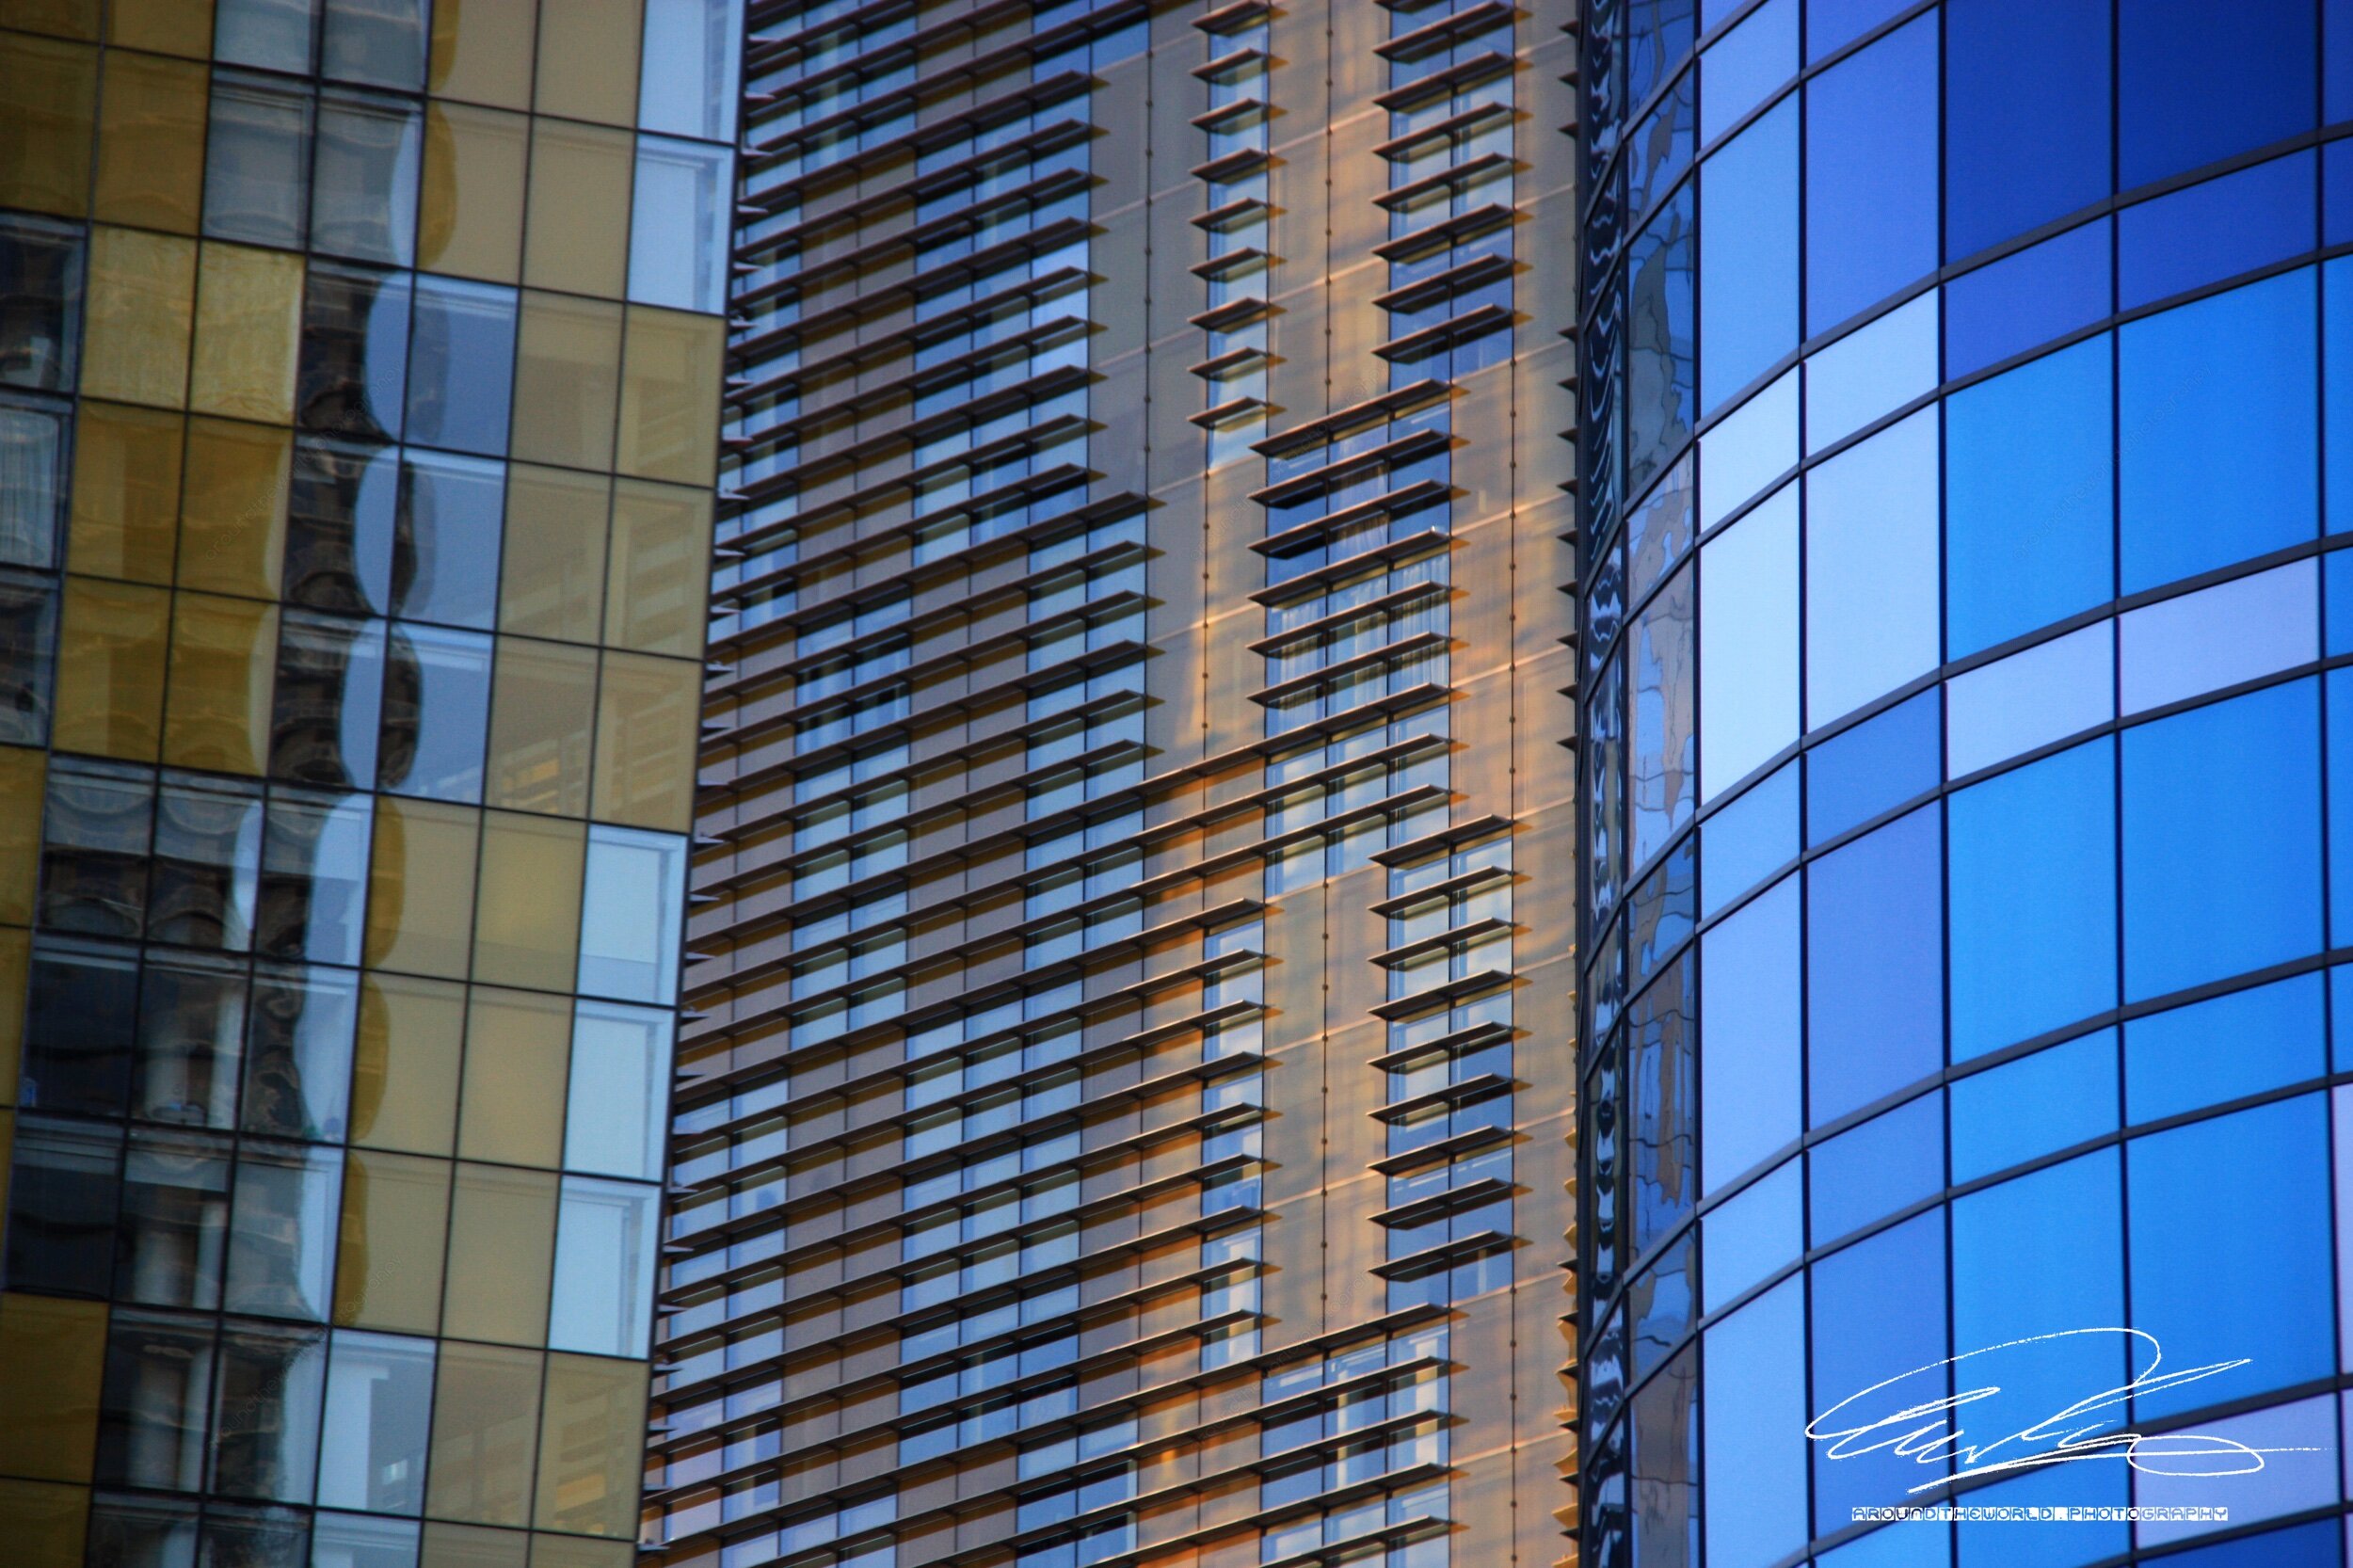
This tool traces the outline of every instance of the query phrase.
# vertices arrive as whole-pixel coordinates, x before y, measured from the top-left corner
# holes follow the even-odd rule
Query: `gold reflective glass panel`
[[[519,465],[510,465],[501,579],[499,624],[502,631],[534,637],[589,643],[598,639],[602,609],[607,523],[613,484],[606,477]]]
[[[77,217],[87,215],[97,89],[97,50],[88,44],[0,32],[0,205]]]
[[[57,749],[152,761],[160,751],[171,595],[163,589],[70,577],[64,587],[52,740]]]
[[[183,592],[174,597],[163,758],[170,765],[259,776],[267,756],[279,612],[274,604]]]
[[[443,1313],[443,1333],[451,1337],[527,1346],[544,1344],[552,1265],[558,1183],[555,1174],[488,1165],[462,1164],[457,1167],[452,1205],[450,1244]]]
[[[184,587],[257,599],[277,598],[285,542],[288,488],[293,451],[291,432],[280,428],[200,417],[188,421],[177,581]]]
[[[647,1390],[647,1366],[642,1362],[558,1353],[549,1355],[534,1524],[538,1528],[627,1540],[634,1535]]]
[[[541,0],[541,37],[566,40],[566,48],[543,50],[538,58],[535,107],[543,114],[618,125],[633,124],[636,120],[642,0]]]
[[[620,305],[541,293],[527,293],[522,296],[514,389],[515,406],[510,451],[520,460],[574,468],[604,470],[612,467],[622,320]]]
[[[396,975],[370,974],[362,982],[352,1085],[352,1141],[354,1144],[446,1157],[453,1148],[465,1013],[465,988],[456,984]]]
[[[0,1294],[0,1475],[84,1483],[91,1479],[107,1330],[107,1309],[104,1304],[16,1293]]]
[[[631,220],[631,196],[634,164],[634,137],[625,131],[547,119],[534,120],[531,162],[531,196],[525,233],[523,281],[532,286],[617,299],[624,290]]]
[[[586,814],[597,683],[597,655],[588,648],[502,636],[498,641],[489,747],[488,803],[518,809],[578,817]],[[568,973],[558,987],[569,987]]]
[[[632,305],[627,314],[616,467],[633,476],[708,486],[715,473],[719,383],[721,378],[724,325],[719,317]]]
[[[461,1159],[552,1168],[561,1163],[564,1111],[571,1030],[571,1004],[568,999],[476,985],[470,1002],[458,1150]]]
[[[611,651],[604,656],[600,693],[596,767],[591,810],[594,819],[673,832],[687,832],[691,822],[702,671],[699,664]]]
[[[170,408],[184,406],[197,268],[197,246],[193,240],[102,225],[92,231],[85,307],[85,337],[80,382],[85,395]]]
[[[81,406],[75,435],[75,465],[70,517],[72,565],[78,572],[153,584],[168,584],[172,579],[177,514],[181,504],[184,419],[174,413],[86,400]]]
[[[377,801],[366,943],[366,963],[377,967],[430,975],[464,977],[470,958],[479,814],[473,808],[429,802],[381,798]]]
[[[200,252],[189,405],[200,411],[284,424],[292,420],[303,295],[304,266],[301,257],[264,249],[205,241]]]
[[[530,108],[536,17],[533,0],[438,0],[431,9],[430,91],[436,95],[516,109]]]
[[[616,647],[689,658],[698,658],[703,651],[712,529],[712,500],[709,490],[625,480],[616,485],[605,640]]]
[[[528,1525],[536,1456],[543,1354],[536,1351],[452,1342],[442,1346],[437,1371],[425,1512],[435,1518],[517,1527]],[[486,1544],[494,1550],[510,1542],[520,1562],[524,1537],[498,1536]]]
[[[334,1321],[342,1325],[431,1335],[438,1327],[451,1170],[445,1160],[354,1150],[346,1156],[334,1301]]]
[[[208,76],[200,65],[119,50],[105,52],[93,216],[102,221],[193,234],[199,227],[207,118]]]
[[[509,283],[518,280],[529,120],[520,115],[455,104],[433,104],[426,112],[423,193],[419,222],[419,265],[433,271]]]
[[[571,990],[577,968],[585,828],[583,823],[501,811],[484,812],[482,863],[473,947],[473,976],[485,983],[554,991]]]

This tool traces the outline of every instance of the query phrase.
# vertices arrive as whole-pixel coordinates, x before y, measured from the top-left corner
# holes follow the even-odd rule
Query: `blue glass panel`
[[[1944,286],[1945,376],[1960,377],[2096,322],[2112,309],[2110,223],[2105,218],[2081,226],[1958,278]]]
[[[1689,170],[1696,151],[1695,72],[1686,72],[1627,140],[1625,211],[1629,218],[1639,218]]]
[[[1626,74],[1629,104],[1637,108],[1688,54],[1696,40],[1696,0],[1632,0],[1626,9]]]
[[[1798,110],[1794,96],[1768,113],[1703,165],[1701,172],[1701,257],[1702,411],[1711,412],[1794,348],[1798,342]]]
[[[1795,75],[1798,66],[1798,0],[1769,0],[1708,49],[1702,61],[1701,140],[1708,143],[1770,97],[1773,91]]]
[[[2130,1544],[2132,1525],[2120,1518],[2110,1521],[2073,1520],[2062,1529],[2022,1528],[2013,1522],[1993,1519],[1962,1522],[1958,1526],[1960,1568],[2077,1568],[2124,1552]],[[1968,1494],[1968,1502],[1992,1507],[2123,1507],[2130,1503],[2129,1473],[2121,1464],[2069,1464],[2025,1472],[2011,1480]]]
[[[2129,310],[2287,258],[2313,246],[2315,154],[2308,152],[2255,166],[2126,209],[2119,217],[2119,307]]]
[[[2110,6],[2107,0],[1946,0],[1947,254],[1955,259],[2044,224],[2108,195],[2110,170]]]
[[[2325,654],[2332,657],[2353,649],[2353,551],[2337,551],[2323,557],[2326,638]]]
[[[2114,621],[2098,621],[2072,632],[2036,644],[1947,680],[1946,776],[1961,777],[2105,723],[2115,716]]]
[[[1806,724],[1811,729],[1834,721],[1933,668],[1938,661],[1938,421],[1935,408],[1922,409],[1810,471],[1805,485]]]
[[[1958,1413],[1964,1442],[1990,1442],[2032,1428],[2075,1401],[2125,1384],[2128,1336],[2111,1331],[2124,1322],[2121,1198],[2118,1151],[2109,1147],[1959,1199],[1953,1205],[1953,1329],[1958,1387],[1999,1390]],[[1989,1461],[2016,1457],[2014,1446],[1987,1454]]]
[[[2244,287],[2128,325],[2121,330],[2121,591],[2137,592],[2292,544],[2317,533],[2316,325],[2314,273],[2307,269]]]
[[[2324,245],[2335,246],[2353,238],[2353,140],[2341,139],[2328,143],[2321,149],[2322,164],[2323,210],[2322,232]]]
[[[1799,763],[1793,760],[1702,824],[1702,916],[1710,917],[1796,856],[1799,851]]]
[[[1929,289],[1810,356],[1805,368],[1805,451],[1811,456],[1907,404],[1934,391],[1939,381],[1938,292]]]
[[[1812,81],[1806,88],[1806,331],[1821,332],[1932,269],[1938,262],[1937,165],[1937,20],[1931,15],[1908,25]]]
[[[1817,1568],[1946,1568],[1951,1560],[1951,1526],[1925,1520],[1915,1520],[1881,1527],[1866,1535],[1820,1555],[1816,1560]]]
[[[1807,873],[1810,1122],[1820,1126],[1933,1072],[1942,1064],[1943,943],[1938,810],[1931,805],[1813,863]]]
[[[2353,0],[2322,0],[2324,43],[2323,65],[2323,121],[2332,123],[2353,119]]]
[[[1702,1415],[1708,1481],[1704,1490],[1706,1562],[1713,1568],[1762,1568],[1805,1544],[1808,1534],[1806,1469],[1805,1280],[1792,1278],[1705,1333],[1704,1352],[1707,1381]]]
[[[1955,394],[1946,401],[1946,596],[1948,657],[1961,658],[2104,601],[2113,594],[2113,466],[2110,345],[2105,335],[2026,364]]]
[[[1944,1096],[1930,1092],[1815,1147],[1810,1153],[1811,1237],[1817,1247],[1929,1195],[1944,1185]]]
[[[2322,1519],[2286,1529],[2265,1533],[2163,1558],[2165,1568],[2339,1568],[2339,1520]]]
[[[1707,1311],[1715,1311],[1781,1268],[1798,1259],[1804,1252],[1803,1162],[1792,1160],[1710,1212],[1703,1220],[1703,1275]]]
[[[486,456],[502,456],[506,449],[516,326],[515,290],[435,277],[420,277],[416,286],[408,366],[407,434],[411,441]]]
[[[2309,678],[2126,730],[2123,742],[2125,1000],[2137,1000],[2238,974],[2319,949],[2321,941],[2321,857],[2318,683]]]
[[[2326,677],[2329,715],[2329,774],[2330,910],[2329,927],[2339,944],[2353,938],[2353,670],[2334,670]]]
[[[1941,776],[1941,689],[1933,687],[1816,747],[1807,754],[1807,842],[1819,843],[1935,787]]]
[[[1631,745],[1628,760],[1628,802],[1632,868],[1641,868],[1689,820],[1696,807],[1697,720],[1695,696],[1694,573],[1689,568],[1656,596],[1638,616],[1632,639]]]
[[[1702,939],[1702,1151],[1704,1190],[1714,1190],[1795,1139],[1801,1130],[1801,984],[1800,880],[1793,875],[1707,933]]]
[[[1713,426],[1701,440],[1703,465],[1701,526],[1703,531],[1715,525],[1796,466],[1800,457],[1800,371],[1794,367]]]
[[[2344,972],[2349,966],[2338,966],[2329,971],[2331,1008],[2331,1066],[2333,1071],[2345,1073],[2353,1063],[2353,975]]]
[[[1700,627],[1700,655],[1706,675],[1701,684],[1702,795],[1708,799],[1736,785],[1796,741],[1800,730],[1800,649],[1799,487],[1788,485],[1711,539],[1701,553],[1705,609]]]
[[[1630,247],[1626,268],[1627,304],[1626,486],[1639,494],[1693,435],[1695,374],[1692,214],[1695,202],[1690,185],[1679,189]]]
[[[1640,1257],[1691,1212],[1695,1195],[1695,963],[1689,953],[1643,993],[1629,1009],[1627,1036],[1629,1093],[1626,1136],[1632,1255]]]
[[[2128,1021],[2125,1027],[2126,1101],[2129,1119],[2135,1123],[2155,1120],[2285,1085],[2327,1071],[2323,979],[2316,972]]]
[[[2254,680],[2313,661],[2320,646],[2318,571],[2313,561],[2301,560],[2157,601],[2122,615],[2118,623],[2120,711],[2127,716]]]
[[[1868,1423],[1911,1404],[1946,1394],[1947,1379],[1942,1368],[1838,1409],[1840,1405],[1886,1380],[1947,1357],[1945,1216],[1932,1210],[1833,1255],[1812,1267],[1815,1432],[1831,1434]],[[1945,1462],[1923,1454],[1924,1464],[1884,1448],[1835,1460],[1828,1457],[1830,1443],[1815,1444],[1816,1530],[1823,1533],[1849,1524],[1852,1506],[1899,1504],[1911,1488],[1934,1481],[1948,1471]]]
[[[1810,0],[1807,12],[1806,40],[1808,63],[1818,60],[1910,7],[1912,0]]]
[[[2120,183],[2126,190],[2295,134],[2315,123],[2316,9],[2301,0],[2276,0],[2234,8],[2230,27],[2213,26],[2213,10],[2199,0],[2137,0],[2120,8],[2118,32]],[[2197,113],[2184,113],[2184,104],[2195,103]]]
[[[2159,1339],[2166,1368],[2178,1370],[2245,1357],[2251,1365],[2135,1398],[2133,1416],[2141,1420],[2235,1400],[2328,1374],[2335,1364],[2331,1293],[2329,1141],[2324,1099],[2314,1094],[2185,1126],[2131,1142],[2127,1155],[2133,1326]],[[2137,1372],[2151,1364],[2145,1344],[2134,1355]]]
[[[2112,742],[2102,738],[1954,793],[1949,808],[1953,1060],[1961,1062],[2114,1006],[2116,1000],[2115,794]]]
[[[2118,1124],[2117,1036],[2112,1028],[2047,1048],[1954,1082],[1950,1089],[1953,1181],[1966,1182],[2114,1131]]]
[[[2353,256],[2327,262],[2322,269],[2327,305],[2325,319],[2325,358],[2328,385],[2333,394],[2353,385]],[[2327,401],[2325,438],[2328,456],[2327,529],[2333,534],[2353,531],[2353,397],[2332,394]]]

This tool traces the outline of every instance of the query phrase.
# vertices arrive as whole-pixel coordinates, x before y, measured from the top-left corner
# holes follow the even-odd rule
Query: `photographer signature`
[[[1908,1490],[1917,1494],[1967,1479],[2089,1460],[2120,1460],[2141,1473],[2180,1477],[2215,1477],[2253,1473],[2264,1468],[2265,1453],[2314,1451],[2307,1448],[2254,1448],[2228,1437],[2179,1431],[2153,1435],[2113,1430],[2118,1418],[2103,1414],[2134,1397],[2171,1389],[2250,1364],[2248,1357],[2173,1371],[2163,1370],[2159,1340],[2146,1331],[2120,1328],[2085,1328],[2008,1341],[1921,1366],[1862,1389],[1817,1416],[1805,1428],[1808,1439],[1828,1444],[1827,1458],[1849,1459],[1887,1450],[1923,1464],[1955,1464],[1950,1472]],[[1980,1440],[1966,1432],[1952,1417],[1962,1407],[2002,1395],[2000,1384],[1982,1380],[1994,1367],[1984,1360],[2009,1350],[2085,1336],[2125,1336],[2146,1343],[2149,1367],[2125,1384],[2088,1396],[2025,1428]],[[1909,1394],[1898,1385],[1964,1363],[1972,1364],[1963,1376],[1977,1386],[1956,1384],[1957,1392],[1887,1409],[1887,1403],[1924,1391],[1914,1382]]]

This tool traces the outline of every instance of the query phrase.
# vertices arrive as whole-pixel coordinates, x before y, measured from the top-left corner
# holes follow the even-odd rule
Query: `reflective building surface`
[[[1570,1552],[1562,1381],[1574,1080],[1575,774],[1556,742],[1574,728],[1571,572],[1574,294],[1534,264],[1572,254],[1576,43],[1545,10],[1483,1],[751,0],[708,707],[695,867],[646,1525],[651,1560],[684,1568],[764,1565],[1549,1564]]]
[[[1582,32],[1583,920],[1582,1545],[1594,1568],[2089,1564],[2201,1542],[2168,1563],[2341,1564],[2340,1380],[2347,1360],[2345,1075],[2353,1059],[2353,978],[2331,968],[2353,939],[2353,7],[2265,0],[2219,12],[2172,0],[1593,0]],[[2239,1489],[2086,1463],[1966,1481],[1973,1503],[2230,1505],[2229,1520],[1866,1526],[1855,1507],[1932,1499],[1954,1462],[1832,1452],[1841,1400],[1919,1367],[1932,1369],[1876,1412],[1998,1383],[1962,1425],[2008,1434],[2152,1370],[2249,1361],[2198,1381],[2146,1383],[2111,1416],[2145,1432],[2190,1427],[2275,1452]],[[1932,1364],[2015,1340],[1997,1374]]]
[[[26,1568],[619,1568],[634,1559],[715,474],[736,19],[697,0],[0,0],[0,1069],[8,1210],[0,1299],[0,1560]]]

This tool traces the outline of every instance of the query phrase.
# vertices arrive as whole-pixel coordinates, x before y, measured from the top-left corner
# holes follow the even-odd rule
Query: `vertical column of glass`
[[[679,122],[680,104],[728,104],[734,36],[722,8],[577,0],[505,8],[346,4],[120,4],[0,10],[11,173],[1,185],[0,269],[31,304],[6,330],[12,436],[36,438],[42,479],[9,531],[39,606],[9,653],[21,721],[6,751],[14,829],[8,1038],[20,1043],[0,1341],[0,1405],[27,1442],[0,1466],[0,1509],[27,1562],[176,1563],[191,1551],[258,1563],[610,1562],[631,1552],[699,683],[728,152],[725,124]],[[600,41],[544,52],[542,34]]]

